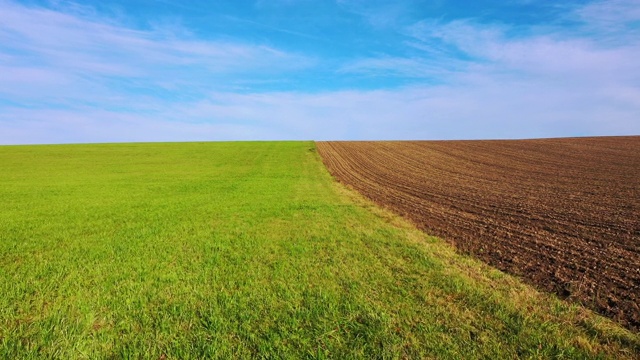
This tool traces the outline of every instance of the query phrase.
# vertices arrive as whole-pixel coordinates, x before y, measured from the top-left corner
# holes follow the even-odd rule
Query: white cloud
[[[551,88],[546,81],[522,82],[516,79],[498,79],[476,75],[460,85],[421,86],[390,90],[354,91],[341,91],[317,93],[301,93],[283,92],[246,94],[214,93],[208,99],[182,104],[156,102],[146,104],[154,111],[137,113],[89,109],[85,111],[10,109],[0,110],[0,119],[12,119],[7,122],[0,121],[0,143],[147,141],[308,139],[324,140],[353,139],[467,139],[640,134],[640,93],[637,88],[599,89],[578,93],[573,85],[560,83]]]
[[[487,25],[468,20],[445,22],[426,20],[408,27],[404,32],[413,39],[407,43],[424,53],[405,58],[380,56],[353,61],[342,69],[347,72],[386,75],[404,75],[419,80],[434,74],[444,74],[434,78],[442,80],[438,86],[424,87],[414,90],[424,96],[418,100],[408,100],[397,106],[412,109],[395,120],[396,128],[407,130],[406,134],[423,135],[428,138],[537,137],[591,135],[640,134],[640,61],[640,37],[613,44],[606,39],[607,34],[593,34],[593,21],[615,22],[616,17],[621,17],[621,22],[636,18],[629,6],[630,2],[618,1],[613,4],[599,3],[577,10],[588,22],[577,32],[568,33],[559,28],[540,29],[514,36],[513,29],[505,25]],[[409,123],[416,125],[421,131],[410,132]],[[407,95],[406,90],[398,90],[398,94]],[[401,127],[404,121],[408,121],[406,128]],[[374,99],[384,104],[386,99]],[[393,130],[379,134],[394,134]]]
[[[0,66],[12,70],[1,73],[0,93],[16,95],[13,79],[19,76],[26,79],[56,78],[66,84],[83,88],[87,79],[103,78],[132,80],[143,79],[147,87],[152,88],[170,77],[177,83],[184,82],[212,86],[213,80],[229,79],[232,74],[239,76],[264,72],[275,73],[303,68],[311,64],[311,60],[299,55],[287,53],[268,46],[217,41],[209,41],[186,37],[181,33],[156,28],[145,31],[128,28],[115,23],[109,19],[84,17],[59,11],[28,7],[10,2],[0,1],[0,12],[3,16],[0,25]],[[52,88],[49,92],[54,97],[59,90]],[[22,95],[29,99],[28,92]]]
[[[521,71],[526,75],[568,76],[578,78],[606,78],[617,81],[628,80],[638,81],[640,73],[640,62],[635,61],[640,55],[640,41],[628,42],[616,47],[600,45],[597,39],[586,37],[567,37],[560,32],[517,37],[506,37],[507,29],[503,26],[490,26],[474,23],[470,21],[460,20],[442,24],[430,21],[418,23],[410,28],[409,34],[422,41],[422,46],[427,47],[434,38],[441,40],[457,48],[471,58],[470,65],[481,64],[500,72],[509,71]]]

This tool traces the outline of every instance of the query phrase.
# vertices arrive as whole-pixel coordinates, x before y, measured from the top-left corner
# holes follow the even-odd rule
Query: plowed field
[[[332,175],[374,201],[407,217],[423,230],[452,242],[460,251],[471,254],[500,269],[519,276],[540,288],[580,302],[636,331],[640,328],[640,137],[601,137],[530,140],[472,141],[334,142],[317,142],[317,148]]]

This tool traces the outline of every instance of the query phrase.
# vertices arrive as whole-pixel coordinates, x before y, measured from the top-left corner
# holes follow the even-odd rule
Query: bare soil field
[[[332,175],[374,201],[410,219],[423,230],[453,243],[461,252],[471,254],[502,270],[520,277],[540,288],[581,303],[635,331],[640,329],[640,136],[618,137],[476,141],[318,142],[317,148]]]

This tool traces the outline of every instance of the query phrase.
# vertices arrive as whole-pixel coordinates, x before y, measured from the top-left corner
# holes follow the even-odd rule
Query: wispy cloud
[[[60,87],[85,89],[87,81],[92,79],[101,87],[112,87],[114,92],[122,92],[124,87],[144,87],[151,91],[157,87],[163,88],[169,82],[179,85],[202,87],[209,87],[232,83],[233,77],[252,77],[262,73],[272,74],[304,68],[310,64],[311,60],[302,56],[285,52],[269,46],[226,41],[207,41],[183,36],[164,29],[142,30],[132,29],[112,23],[109,19],[84,17],[48,9],[28,7],[9,2],[0,2],[2,17],[0,24],[0,50],[5,56],[0,59],[0,66],[13,69],[0,73],[0,93],[17,96],[18,83],[28,80],[40,83],[41,96],[48,93],[55,97]],[[28,91],[23,97],[30,98]],[[112,80],[122,81],[116,84]]]
[[[632,23],[639,6],[628,1],[618,1],[611,4],[600,2],[576,9],[572,16],[581,21],[570,33],[556,27],[533,28],[525,32],[505,24],[485,24],[472,19],[446,21],[427,19],[401,29],[411,40],[406,43],[416,50],[406,57],[379,56],[355,60],[343,67],[342,71],[390,76],[403,75],[417,80],[432,77],[441,81],[435,86],[422,88],[423,97],[419,102],[423,126],[432,129],[430,136],[453,138],[457,133],[465,137],[508,137],[594,135],[640,133],[640,61],[640,38],[625,37],[626,41],[613,44],[606,38],[612,30],[604,24],[622,22]]]

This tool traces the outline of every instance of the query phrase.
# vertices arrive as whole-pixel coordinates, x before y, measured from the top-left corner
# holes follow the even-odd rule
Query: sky
[[[252,140],[410,140],[499,139],[640,134],[640,0],[577,1],[493,0],[456,1],[440,0],[256,0],[252,1],[154,0],[75,1],[57,0],[0,0],[0,144]]]

